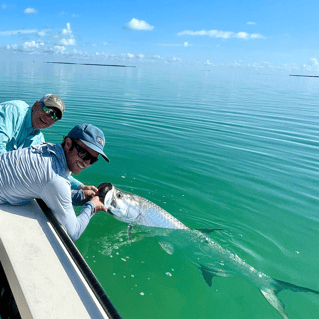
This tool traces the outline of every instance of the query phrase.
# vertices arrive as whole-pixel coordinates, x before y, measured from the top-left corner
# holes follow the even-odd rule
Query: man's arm
[[[58,220],[61,225],[65,228],[68,234],[71,238],[74,241],[78,239],[86,228],[89,222],[93,215],[95,205],[90,201],[85,204],[82,210],[79,215],[76,215],[73,208],[71,200],[71,190],[69,185],[65,179],[61,178],[56,178],[46,184],[41,193],[41,197],[47,205],[52,211]]]
[[[7,134],[6,136],[6,133],[1,130],[0,133],[0,153],[2,154],[7,152],[7,151],[6,147],[8,142],[9,142],[9,138]]]
[[[5,153],[12,150],[16,149],[16,144],[15,146],[12,140],[13,137],[15,132],[15,128],[17,124],[19,114],[17,109],[16,106],[11,103],[7,102],[5,102],[0,104],[0,153]]]
[[[97,195],[98,191],[98,188],[94,186],[90,185],[85,185],[79,181],[74,178],[71,174],[68,178],[68,179],[71,184],[72,196],[72,200],[73,206],[78,206],[82,205],[93,197]]]
[[[71,193],[72,203],[73,206],[83,206],[91,197],[90,198],[86,198],[83,190],[75,190],[71,189]]]
[[[83,185],[82,182],[81,182],[76,179],[71,175],[68,178],[68,179],[71,184],[71,189],[74,190],[78,190],[81,185]]]

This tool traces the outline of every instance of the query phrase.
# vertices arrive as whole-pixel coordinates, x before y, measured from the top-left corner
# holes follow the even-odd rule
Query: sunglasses
[[[85,161],[88,160],[90,160],[90,163],[91,165],[97,162],[98,161],[98,157],[95,157],[93,156],[86,150],[79,145],[73,140],[72,139],[73,144],[76,149],[78,153],[78,156]]]
[[[51,108],[48,108],[43,104],[41,105],[45,113],[51,117],[51,119],[55,122],[59,120],[59,119],[56,114]]]

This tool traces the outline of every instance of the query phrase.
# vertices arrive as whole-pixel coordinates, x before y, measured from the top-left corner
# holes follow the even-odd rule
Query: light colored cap
[[[59,96],[52,94],[47,94],[38,101],[44,104],[45,106],[49,107],[53,107],[58,109],[61,113],[61,117],[62,119],[62,115],[65,109],[65,106],[63,101]]]

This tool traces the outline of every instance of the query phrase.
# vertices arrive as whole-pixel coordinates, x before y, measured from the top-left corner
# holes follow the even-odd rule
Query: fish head
[[[140,213],[140,204],[139,206],[138,196],[129,193],[121,190],[115,187],[110,183],[103,183],[99,185],[99,196],[101,201],[108,209],[108,213],[118,220],[125,222],[130,224],[135,222],[138,217]]]

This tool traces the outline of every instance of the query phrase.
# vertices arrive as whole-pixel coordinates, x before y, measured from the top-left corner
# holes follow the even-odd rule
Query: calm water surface
[[[107,140],[105,150],[110,159],[110,163],[101,160],[77,177],[84,183],[97,185],[102,182],[111,182],[120,188],[136,193],[158,204],[191,228],[222,228],[209,235],[258,270],[274,278],[319,290],[318,255],[319,205],[319,162],[318,158],[319,136],[319,80],[315,78],[297,78],[286,75],[260,74],[233,70],[226,73],[213,71],[182,71],[178,69],[164,69],[160,71],[143,67],[127,69],[72,65],[56,65],[32,63],[1,63],[0,102],[12,99],[21,99],[30,104],[47,93],[54,93],[64,98],[67,110],[62,120],[44,132],[47,141],[59,142],[75,124],[93,123],[103,130]],[[241,278],[213,278],[213,287],[208,287],[199,270],[177,249],[171,256],[161,248],[156,237],[150,238],[136,229],[130,242],[127,236],[127,225],[113,219],[106,214],[100,213],[94,217],[84,234],[76,243],[122,317],[132,319],[181,318],[185,319],[224,318],[246,319],[251,318],[281,318],[279,314],[268,304],[253,284]],[[285,291],[280,294],[290,318],[319,318],[319,295]]]

